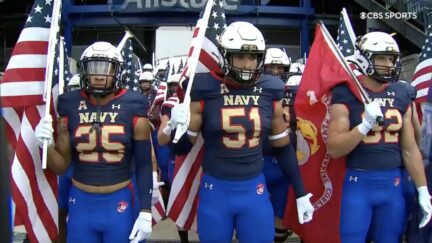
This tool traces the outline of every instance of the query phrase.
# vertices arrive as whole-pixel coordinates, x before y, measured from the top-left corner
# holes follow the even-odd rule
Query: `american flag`
[[[427,100],[428,92],[430,92],[430,88],[432,84],[432,28],[432,24],[428,24],[426,32],[426,37],[425,42],[420,53],[419,62],[416,67],[412,81],[412,86],[416,87],[417,93],[416,102],[419,103],[425,102]]]
[[[196,216],[198,200],[198,193],[202,172],[201,164],[204,153],[204,140],[200,134],[190,153],[185,156],[176,156],[174,176],[167,209],[168,215],[177,225],[187,230],[196,230]],[[189,58],[191,56],[194,48],[199,31],[205,31],[205,36],[200,55],[196,73],[202,73],[220,70],[219,60],[221,55],[218,50],[218,38],[226,27],[226,20],[223,8],[223,1],[219,0],[215,0],[209,19],[208,23],[204,23],[203,19],[198,19],[195,29],[189,54]],[[182,75],[186,79],[189,75],[188,70],[188,62],[187,60]],[[203,9],[200,16],[203,16]],[[199,80],[194,81],[199,83]]]
[[[5,121],[8,140],[15,152],[11,166],[11,187],[12,197],[15,204],[15,216],[23,221],[31,242],[51,242],[58,237],[58,208],[56,196],[58,191],[57,176],[49,170],[42,170],[41,165],[41,159],[40,150],[34,135],[34,130],[45,111],[43,96],[45,85],[45,75],[51,22],[54,2],[50,0],[36,0],[27,19],[23,29],[15,46],[5,72],[5,76],[1,83],[2,110]],[[53,100],[58,92],[58,88],[53,88]]]
[[[218,48],[218,40],[220,36],[227,26],[225,13],[223,7],[223,1],[219,0],[215,0],[208,22],[209,23],[204,23],[202,18],[204,10],[204,8],[201,12],[200,17],[197,22],[193,35],[191,46],[182,75],[182,81],[189,77],[188,64],[189,57],[191,57],[194,48],[197,42],[197,38],[199,31],[205,31],[205,36],[204,40],[200,54],[198,64],[196,68],[196,73],[204,73],[209,72],[212,70],[220,70],[219,63],[221,59],[221,55]]]
[[[178,67],[177,73],[180,74],[182,73],[184,67],[183,60],[184,59],[180,59],[180,63]]]
[[[355,47],[355,43],[356,37],[349,19],[346,11],[345,8],[343,8],[340,15],[340,21],[339,25],[337,38],[337,42],[339,49],[344,56],[347,57],[353,55],[354,55]]]
[[[171,76],[175,74],[176,73],[174,63],[173,64],[171,71]]]
[[[166,67],[164,72],[164,76],[161,81],[160,79],[159,82],[158,87],[155,98],[153,102],[152,107],[154,107],[160,104],[164,101],[165,101],[167,92],[167,80],[170,73],[170,64],[169,59],[166,64]]]
[[[128,39],[125,44],[121,52],[124,58],[125,72],[125,74],[123,78],[125,83],[125,88],[134,91],[139,91],[139,85],[138,78],[139,78],[136,74],[136,73],[139,68],[137,68],[133,62],[133,51],[132,44],[130,39]]]
[[[69,60],[67,53],[66,42],[65,44],[64,38],[58,35],[56,47],[55,64],[54,68],[53,83],[57,83],[56,82],[57,79],[59,83],[59,89],[62,88],[66,87],[73,75],[70,71]],[[63,80],[61,80],[60,73],[60,65],[63,64]],[[60,55],[61,51],[63,54],[63,59],[62,61]],[[62,42],[62,45],[60,45],[60,42]],[[62,83],[62,86],[60,86],[60,83]]]
[[[337,38],[337,42],[339,49],[347,61],[350,60],[355,60],[354,55],[356,50],[355,45],[356,40],[356,36],[345,8],[343,8],[340,14],[340,19]],[[354,63],[350,63],[350,66],[356,76],[360,77],[362,74]]]

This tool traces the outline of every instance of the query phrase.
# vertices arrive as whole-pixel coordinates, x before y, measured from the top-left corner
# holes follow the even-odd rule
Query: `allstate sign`
[[[137,10],[144,10],[142,11],[150,10],[155,11],[165,9],[180,8],[193,11],[200,11],[206,3],[206,0],[124,0],[121,6],[122,10],[130,11]],[[224,9],[228,11],[232,11],[237,10],[241,0],[223,0]]]

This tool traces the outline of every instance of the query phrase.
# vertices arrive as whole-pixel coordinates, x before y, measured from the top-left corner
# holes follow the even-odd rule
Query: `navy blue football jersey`
[[[144,94],[147,98],[148,99],[148,103],[151,104],[153,103],[156,96],[157,90],[156,90],[152,88],[150,92],[148,94]]]
[[[204,138],[204,149],[203,172],[216,177],[231,180],[240,180],[257,176],[262,170],[262,138],[268,135],[274,110],[274,102],[282,99],[284,95],[284,83],[278,78],[268,75],[263,75],[255,85],[246,87],[233,87],[228,85],[219,77],[213,74],[197,74],[191,93],[191,101],[201,101],[203,121],[201,131]]]
[[[411,95],[405,84],[399,83],[389,83],[381,92],[372,92],[368,90],[369,97],[379,103],[383,114],[384,122],[383,126],[375,126],[352,152],[347,155],[347,167],[360,169],[377,170],[396,168],[402,165],[402,161],[399,136],[403,125],[403,117],[411,102]],[[350,129],[360,124],[364,113],[364,104],[356,98],[346,85],[343,84],[335,87],[332,91],[332,104],[343,104],[347,106],[349,111]]]
[[[99,106],[89,99],[84,92],[80,90],[63,93],[59,98],[59,104],[58,111],[60,116],[66,118],[69,132],[72,151],[72,160],[75,161],[75,168],[73,178],[85,184],[101,186],[115,184],[131,178],[131,158],[133,154],[133,130],[135,117],[147,117],[148,103],[147,98],[138,92],[130,92],[124,89],[112,99],[105,104]],[[98,111],[99,113],[100,129],[91,128],[97,121]]]

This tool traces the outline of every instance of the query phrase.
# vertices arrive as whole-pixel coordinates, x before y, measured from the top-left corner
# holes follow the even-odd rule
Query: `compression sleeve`
[[[274,154],[277,159],[280,166],[285,175],[287,176],[290,183],[293,187],[297,198],[301,197],[306,195],[301,176],[297,158],[296,153],[294,149],[292,144],[290,144],[280,147],[273,147]]]
[[[151,206],[153,183],[152,173],[151,150],[151,145],[149,140],[134,140],[134,157],[136,165],[136,176],[137,192],[140,204],[140,210],[151,210]]]

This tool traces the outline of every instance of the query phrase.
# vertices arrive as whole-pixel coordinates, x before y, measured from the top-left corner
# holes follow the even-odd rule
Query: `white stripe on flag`
[[[7,69],[31,68],[46,68],[47,62],[46,64],[47,59],[46,54],[23,54],[19,55],[12,55],[8,64]]]
[[[0,85],[1,97],[16,96],[36,95],[40,95],[44,93],[44,89],[45,83],[44,81],[31,81],[29,82],[11,82],[1,83]]]
[[[422,88],[424,89],[417,90],[417,94],[416,98],[420,98],[428,95],[428,91],[429,89],[428,87],[426,88]]]
[[[429,66],[432,66],[432,59],[430,58],[428,59],[427,59],[423,61],[416,66],[415,72],[417,72],[419,70]]]
[[[22,195],[26,204],[30,220],[31,220],[33,231],[38,239],[39,242],[51,242],[47,232],[38,214],[32,195],[31,187],[29,186],[30,182],[24,169],[16,156],[15,156],[12,164],[11,171],[12,178],[19,190],[21,195]]]
[[[21,33],[17,42],[17,43],[27,41],[48,41],[49,37],[50,30],[49,28],[35,27],[27,27],[29,28],[24,28]]]
[[[417,78],[410,84],[415,87],[416,86],[424,82],[432,80],[432,73],[426,73],[422,75],[417,77]]]
[[[8,124],[10,125],[14,132],[15,140],[16,142],[18,139],[18,138],[20,131],[20,127],[21,121],[14,109],[10,107],[3,107],[2,109],[3,117]],[[11,124],[17,124],[15,125],[11,126],[13,125]]]
[[[173,201],[176,199],[184,184],[190,171],[194,161],[195,161],[200,150],[203,145],[203,139],[201,133],[200,133],[195,144],[190,152],[185,159],[185,160],[177,173],[174,177],[170,194],[169,198],[170,198],[169,202],[168,203],[168,215],[172,205]]]

